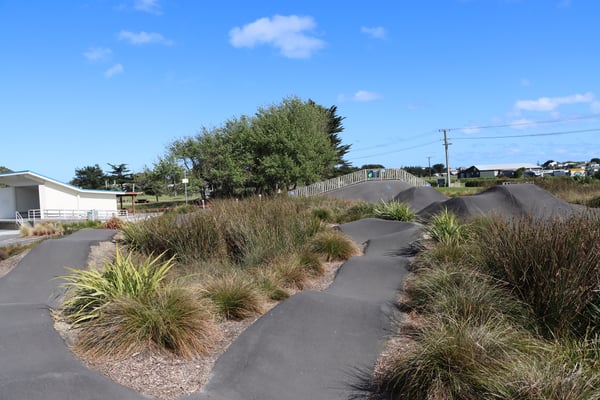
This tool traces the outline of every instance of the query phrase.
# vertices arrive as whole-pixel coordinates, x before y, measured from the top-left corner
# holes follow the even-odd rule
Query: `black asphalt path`
[[[191,395],[185,399],[246,400],[304,400],[308,399],[331,400],[346,400],[357,394],[354,388],[360,383],[360,378],[369,375],[390,331],[390,319],[396,311],[394,304],[407,272],[408,258],[398,255],[421,235],[421,226],[417,224],[367,219],[340,226],[342,231],[359,243],[367,242],[365,256],[353,257],[341,266],[331,286],[323,292],[304,291],[281,303],[257,321],[236,340],[217,362],[204,392]]]
[[[100,374],[87,368],[69,351],[60,335],[54,329],[50,309],[58,304],[62,293],[61,286],[62,280],[56,278],[66,274],[65,266],[83,268],[86,264],[91,245],[111,239],[115,232],[108,230],[82,230],[64,238],[46,240],[32,249],[13,270],[0,280],[0,400],[138,400],[147,398],[106,378]]]

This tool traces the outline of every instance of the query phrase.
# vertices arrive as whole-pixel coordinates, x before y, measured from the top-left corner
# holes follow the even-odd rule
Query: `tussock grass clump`
[[[330,229],[319,233],[312,239],[309,245],[310,251],[320,255],[327,261],[343,261],[360,254],[360,251],[357,245],[347,236],[338,230]]]
[[[575,342],[571,343],[567,342],[549,342],[544,344],[546,351],[542,353],[538,351],[523,357],[514,358],[508,365],[509,369],[506,376],[501,377],[506,383],[505,387],[495,396],[499,398],[537,400],[595,400],[600,399],[600,370],[598,363],[599,358],[597,353],[593,360],[587,359],[584,353],[589,351],[590,342]],[[593,345],[598,352],[598,342]]]
[[[427,234],[436,242],[445,244],[458,243],[463,243],[469,238],[469,226],[460,222],[455,214],[444,208],[442,211],[432,216],[425,228]]]
[[[216,333],[210,312],[205,302],[200,301],[187,289],[167,281],[167,276],[173,265],[173,259],[164,260],[162,256],[137,259],[130,254],[125,256],[117,249],[115,261],[105,264],[101,270],[83,270],[69,269],[70,275],[65,276],[66,296],[62,306],[65,319],[81,329],[77,348],[93,357],[112,357],[128,354],[149,347],[154,347],[170,351],[185,356],[205,352],[212,344]]]
[[[240,320],[260,314],[263,308],[263,302],[253,283],[250,278],[240,273],[214,278],[206,282],[202,286],[202,292],[203,296],[211,300],[215,307],[218,314],[225,319]]]
[[[67,268],[71,275],[65,276],[66,297],[63,306],[63,311],[68,320],[76,325],[98,318],[106,305],[118,297],[137,298],[143,298],[151,293],[159,291],[162,283],[173,266],[173,259],[164,261],[162,256],[154,257],[150,256],[141,260],[134,260],[131,253],[125,257],[117,247],[115,261],[105,264],[101,270],[92,269],[86,270]]]
[[[300,249],[317,232],[321,229],[321,221],[311,215],[305,204],[287,198],[269,199],[250,198],[242,201],[228,200],[213,201],[210,209],[187,214],[171,214],[139,223],[126,225],[123,230],[126,243],[135,249],[148,254],[152,252],[166,252],[183,263],[191,264],[198,261],[219,261],[226,260],[242,267],[253,267],[294,249]]]
[[[424,315],[434,315],[440,318],[475,321],[482,324],[491,319],[505,320],[517,326],[526,327],[531,327],[531,315],[527,307],[498,285],[489,277],[477,271],[468,269],[464,267],[447,264],[438,267],[419,270],[418,277],[410,279],[405,283],[405,291],[409,298],[407,305]]]
[[[347,206],[344,210],[339,213],[336,219],[336,223],[345,223],[354,221],[365,218],[372,217],[374,216],[374,211],[375,205],[370,203],[364,202],[357,202]]]
[[[490,319],[481,323],[467,320],[436,319],[432,317],[416,334],[416,341],[404,351],[396,353],[395,357],[388,361],[388,367],[379,379],[380,392],[384,394],[382,398],[423,400],[438,399],[476,399],[493,398],[492,394],[503,391],[504,382],[501,377],[507,375],[507,367],[512,359],[539,345],[531,336],[500,321]]]
[[[167,350],[184,357],[192,357],[199,354],[206,354],[214,345],[219,335],[214,324],[209,303],[199,299],[189,290],[179,287],[168,286],[136,298],[120,296],[108,302],[95,321],[83,325],[75,348],[89,356],[98,358],[123,356],[148,349],[157,350]]]
[[[408,222],[416,220],[416,214],[407,203],[391,200],[393,201],[386,202],[382,201],[374,206],[373,211],[373,215],[378,218],[389,220],[402,221]]]
[[[597,332],[599,328],[590,324],[591,317],[594,312],[594,305],[600,304],[600,240],[600,219],[592,214],[578,214],[567,218],[542,219],[530,216],[508,221],[499,218],[495,219],[480,233],[481,263],[492,275],[509,284],[515,294],[523,301],[530,305],[543,329],[548,337],[562,337],[574,334],[581,336],[591,329]]]
[[[63,235],[65,231],[62,224],[57,222],[51,222],[47,221],[35,224],[32,228],[30,225],[23,225],[20,229],[20,234],[22,237],[37,236],[42,236]]]

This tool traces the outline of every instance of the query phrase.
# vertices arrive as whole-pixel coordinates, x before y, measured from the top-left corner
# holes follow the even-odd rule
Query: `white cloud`
[[[309,58],[316,51],[324,47],[326,42],[306,33],[312,31],[316,28],[316,24],[313,18],[308,16],[298,16],[294,15],[286,16],[276,15],[271,18],[265,17],[243,26],[231,29],[229,33],[231,45],[237,48],[243,47],[247,47],[251,48],[257,45],[264,44],[270,45],[278,49],[283,56],[290,58]]]
[[[343,95],[338,96],[338,100],[342,102],[348,101],[359,102],[368,102],[380,99],[382,96],[378,93],[360,90],[351,96],[347,96]]]
[[[360,29],[362,33],[364,33],[370,36],[371,38],[376,39],[385,39],[386,37],[386,32],[385,28],[380,26],[374,27],[368,27],[362,26]]]
[[[134,9],[136,10],[145,12],[153,14],[159,15],[162,13],[161,8],[159,4],[159,0],[135,0],[134,5]]]
[[[100,48],[92,47],[82,54],[89,61],[94,62],[98,62],[107,60],[112,55],[112,50],[108,48]]]
[[[131,44],[135,45],[152,44],[161,44],[169,46],[174,44],[173,40],[166,39],[162,34],[156,33],[141,31],[137,33],[123,30],[118,35],[118,39],[127,41]]]
[[[109,79],[116,75],[120,74],[124,72],[124,67],[121,65],[123,64],[116,64],[104,72],[105,77]]]
[[[583,94],[578,94],[562,97],[542,97],[535,100],[518,100],[515,104],[515,109],[519,111],[555,111],[559,106],[567,104],[590,103],[594,102],[595,98],[594,94],[590,92]]]

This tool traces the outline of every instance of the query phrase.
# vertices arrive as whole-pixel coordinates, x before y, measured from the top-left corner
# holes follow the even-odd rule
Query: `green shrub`
[[[310,251],[320,255],[327,261],[341,261],[346,260],[361,253],[358,247],[347,235],[346,237],[340,230],[331,229],[319,233],[312,239],[309,245]]]
[[[239,320],[261,314],[263,307],[262,301],[255,288],[251,280],[241,274],[233,274],[231,275],[214,278],[203,284],[202,290],[203,296],[211,300],[214,304],[219,315],[226,319]]]
[[[530,305],[547,337],[563,337],[571,334],[582,335],[596,327],[590,326],[589,311],[592,304],[598,304],[600,280],[600,223],[597,216],[590,214],[580,214],[565,218],[542,219],[530,216],[508,221],[498,218],[481,231],[478,240],[481,247],[480,256],[483,264],[493,276],[510,284],[513,291],[520,299]]]
[[[373,210],[373,213],[375,217],[388,220],[403,221],[409,222],[414,221],[416,217],[416,213],[412,210],[408,204],[403,202],[393,201],[386,202],[382,201],[376,205]]]

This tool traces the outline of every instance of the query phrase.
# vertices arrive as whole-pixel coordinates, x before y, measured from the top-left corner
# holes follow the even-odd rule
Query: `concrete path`
[[[91,245],[111,239],[115,231],[103,230],[83,230],[61,239],[48,239],[31,250],[15,268],[0,280],[0,400],[105,400],[110,399],[129,400],[148,399],[132,390],[124,387],[87,368],[71,354],[59,334],[54,330],[49,308],[57,306],[62,292],[60,288],[62,281],[55,278],[66,274],[64,266],[85,267]]]
[[[421,227],[417,224],[368,219],[340,226],[342,230],[359,243],[367,241],[367,250],[364,256],[352,258],[341,267],[332,285],[323,292],[302,292],[281,303],[246,330],[218,360],[204,392],[191,395],[185,399],[242,400],[304,400],[308,399],[331,400],[346,400],[356,394],[353,388],[360,378],[369,375],[388,335],[395,301],[407,272],[408,259],[398,255],[421,235]]]

